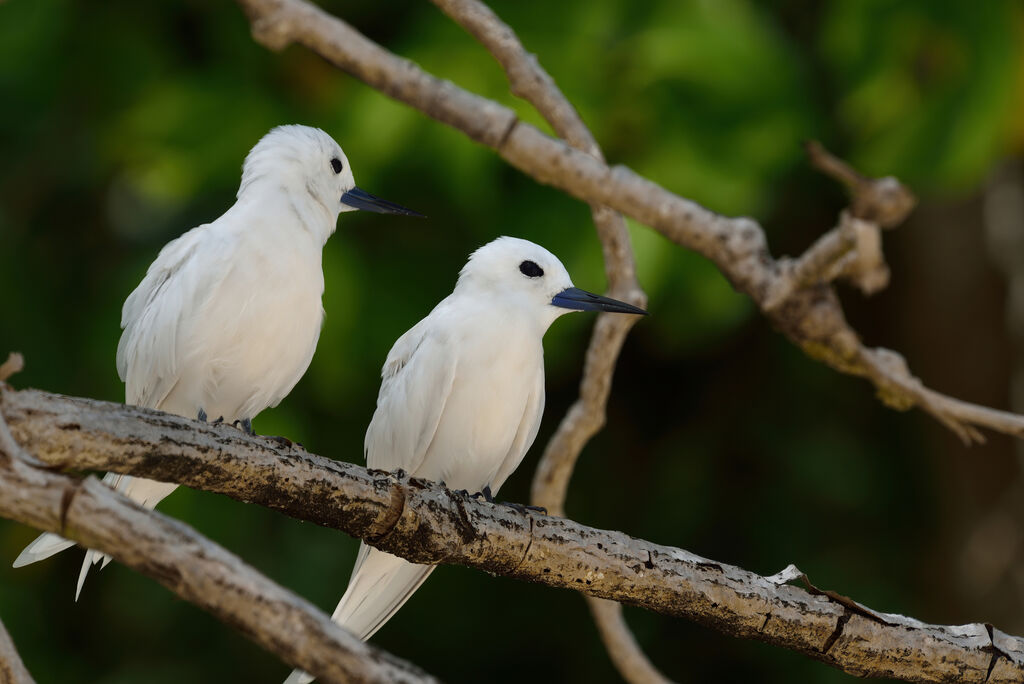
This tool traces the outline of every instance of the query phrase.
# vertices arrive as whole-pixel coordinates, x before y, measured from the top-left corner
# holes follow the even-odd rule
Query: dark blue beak
[[[358,210],[389,214],[397,214],[425,218],[425,216],[419,213],[392,202],[387,201],[372,195],[354,186],[352,189],[344,193],[341,198],[341,203]]]
[[[563,308],[575,310],[608,312],[647,315],[647,311],[624,302],[594,294],[574,287],[570,287],[558,293],[551,301],[552,305]]]

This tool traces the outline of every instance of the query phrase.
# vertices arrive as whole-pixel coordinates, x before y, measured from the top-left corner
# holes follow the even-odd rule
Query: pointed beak
[[[377,197],[354,186],[352,189],[344,193],[341,198],[340,202],[354,209],[379,213],[394,214],[425,218],[425,216],[419,213],[392,202]]]
[[[621,301],[597,295],[575,287],[570,287],[560,292],[552,298],[551,304],[558,307],[575,310],[608,312],[647,315],[647,311]]]

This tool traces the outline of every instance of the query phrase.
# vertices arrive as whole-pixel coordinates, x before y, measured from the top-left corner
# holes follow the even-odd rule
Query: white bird
[[[207,416],[230,423],[237,421],[252,435],[251,421],[261,410],[278,405],[307,370],[318,340],[324,313],[321,302],[323,290],[322,248],[334,230],[340,211],[362,210],[411,215],[420,215],[357,189],[348,160],[339,145],[321,129],[295,125],[275,127],[256,144],[245,159],[236,203],[215,221],[194,228],[167,244],[124,304],[116,360],[120,378],[125,382],[126,403],[205,420]],[[175,489],[177,485],[108,472],[103,481],[146,508],[152,508]],[[55,534],[44,533],[24,549],[12,565],[18,567],[44,559],[75,544]],[[111,558],[89,549],[83,563],[76,590],[76,601],[90,565]]]
[[[451,489],[482,493],[489,499],[517,467],[537,435],[545,400],[542,337],[556,318],[574,309],[646,314],[637,307],[575,288],[563,264],[550,251],[523,239],[501,237],[475,251],[461,272],[453,292],[395,343],[384,364],[376,411],[366,433],[364,447],[368,468],[391,471],[402,469],[412,476],[443,482]],[[346,591],[331,618],[363,640],[372,636],[426,579],[435,566],[415,564],[362,544]],[[296,669],[285,684],[312,682],[307,674]]]

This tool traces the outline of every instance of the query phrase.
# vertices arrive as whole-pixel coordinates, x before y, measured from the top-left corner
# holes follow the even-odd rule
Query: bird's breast
[[[435,435],[423,464],[433,472],[417,473],[424,477],[445,481],[450,488],[477,491],[492,483],[494,476],[508,454],[523,423],[531,395],[536,389],[538,376],[543,374],[543,357],[540,342],[506,333],[487,339],[477,339],[472,345],[466,340],[452,340],[466,350],[460,354],[454,379]]]
[[[316,346],[323,318],[322,303],[323,279],[319,254],[279,245],[255,243],[241,245],[215,296],[210,297],[196,329],[201,332],[194,345],[197,363],[191,365],[202,387],[203,404],[208,414],[250,418],[266,407],[274,405],[289,392],[307,368]]]

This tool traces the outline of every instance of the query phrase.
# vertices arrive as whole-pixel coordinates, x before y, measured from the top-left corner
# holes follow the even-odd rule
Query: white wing
[[[414,474],[422,463],[436,430],[452,387],[458,361],[454,345],[447,343],[445,336],[432,322],[432,316],[428,316],[398,339],[389,354],[382,373],[382,383],[375,412],[366,434],[364,446],[368,467],[390,471],[400,468]]]
[[[126,403],[158,409],[178,380],[184,359],[183,340],[188,322],[183,320],[186,311],[198,311],[221,283],[228,272],[226,257],[231,253],[224,241],[203,225],[189,231],[164,247],[137,288],[127,298],[123,307],[121,324],[124,331],[118,345],[116,360],[119,375],[126,384]],[[176,485],[107,472],[104,482],[145,507],[152,508],[175,489]],[[51,533],[44,533],[23,550],[13,564],[17,567],[38,561],[72,546],[73,542]],[[76,588],[76,601],[90,567],[97,563],[108,564],[110,557],[92,550],[87,550]]]
[[[454,379],[457,363],[454,345],[446,344],[445,336],[436,325],[437,317],[432,313],[398,339],[390,351],[382,371],[382,382],[374,415],[366,434],[364,446],[368,467],[385,470],[404,469],[412,474],[421,465],[435,433]],[[409,598],[435,567],[418,565],[370,547],[362,542],[349,584],[332,617],[334,621],[364,640],[373,635]],[[296,669],[284,684],[306,684],[313,679],[307,674]]]
[[[124,330],[118,345],[116,360],[119,375],[126,384],[126,402],[157,409],[178,381],[186,352],[184,342],[190,322],[185,317],[199,313],[229,272],[230,246],[206,224],[189,231],[163,248],[139,285],[126,300],[123,308],[121,325]]]
[[[150,510],[176,488],[176,484],[159,482],[110,472],[105,475],[103,482]],[[21,567],[45,559],[76,544],[74,542],[53,533],[43,533],[25,548],[14,561],[13,568]],[[102,563],[101,567],[105,567],[112,557],[90,549],[86,552],[76,588],[75,599],[77,601],[89,570],[93,564]]]
[[[540,426],[545,403],[544,373],[542,365],[535,378],[516,436],[491,485],[492,493],[496,493],[505,481],[519,465],[535,439]]]

